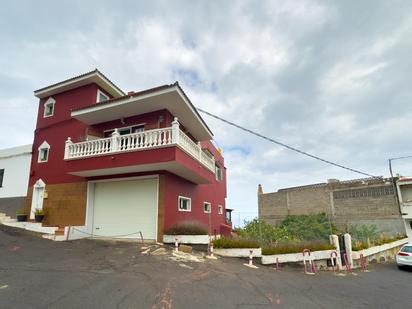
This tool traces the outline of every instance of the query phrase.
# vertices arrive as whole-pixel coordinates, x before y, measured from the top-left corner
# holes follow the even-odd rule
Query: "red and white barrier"
[[[276,258],[276,262],[275,267],[276,271],[280,271],[280,267],[279,260],[280,259]]]
[[[179,246],[178,242],[178,238],[175,238],[175,250],[176,252],[180,251],[178,250]]]
[[[344,257],[345,265],[347,273],[348,272],[352,272],[352,268],[350,262],[349,262],[347,254],[345,252]]]
[[[210,250],[209,254],[210,258],[214,258],[214,252],[213,241],[210,245]]]
[[[249,253],[249,266],[253,266],[253,250],[250,250]]]
[[[360,261],[361,271],[363,272],[367,272],[367,261],[363,254],[360,254]]]
[[[331,254],[331,259],[332,269],[335,273],[336,272],[337,266],[337,253],[336,251],[332,251]],[[336,263],[335,262],[336,260]]]
[[[308,249],[304,249],[302,253],[303,255],[303,259],[305,274],[310,274],[312,275],[316,273],[316,269],[314,261],[311,255],[311,251]]]

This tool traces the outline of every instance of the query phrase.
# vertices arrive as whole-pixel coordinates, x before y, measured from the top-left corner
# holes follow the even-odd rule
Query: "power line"
[[[356,173],[366,176],[374,178],[382,178],[377,176],[376,176],[354,169],[345,166],[319,157],[298,149],[278,141],[251,130],[215,115],[200,108],[197,108],[197,110],[223,122],[230,125],[266,140],[288,149],[309,157],[340,168]]]

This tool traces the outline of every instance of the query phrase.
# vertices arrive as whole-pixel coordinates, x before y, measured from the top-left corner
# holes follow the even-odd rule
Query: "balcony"
[[[215,173],[215,160],[207,154],[201,149],[200,143],[193,142],[184,132],[180,130],[178,119],[175,117],[171,127],[151,130],[125,135],[120,135],[116,128],[111,137],[91,140],[77,143],[73,143],[69,137],[66,142],[64,158],[66,161],[84,159],[131,152],[144,151],[162,148],[173,147],[178,147],[213,174]]]

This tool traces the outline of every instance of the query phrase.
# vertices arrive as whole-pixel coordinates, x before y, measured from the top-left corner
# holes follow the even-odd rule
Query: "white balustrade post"
[[[199,156],[198,158],[201,163],[202,161],[202,152],[201,143],[199,142],[197,142],[198,150],[199,150],[198,154],[199,152],[198,156]]]
[[[70,146],[74,143],[72,142],[70,137],[69,136],[65,142],[65,146],[64,159],[68,159],[70,154],[69,151],[70,153]]]
[[[178,144],[179,142],[179,125],[180,127],[177,116],[176,118],[175,116],[173,123],[172,121],[172,143],[174,144]]]
[[[111,152],[115,152],[119,150],[119,147],[118,138],[120,135],[117,128],[115,128],[113,133],[111,135],[111,146],[110,150]]]

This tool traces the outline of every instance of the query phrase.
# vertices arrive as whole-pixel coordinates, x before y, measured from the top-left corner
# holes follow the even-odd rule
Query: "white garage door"
[[[145,179],[124,181],[100,182],[95,184],[93,229],[96,236],[114,236],[130,234],[140,231],[142,232],[144,239],[156,239],[157,231],[157,185],[158,179]],[[137,234],[128,236],[122,238],[138,238],[141,236]]]

